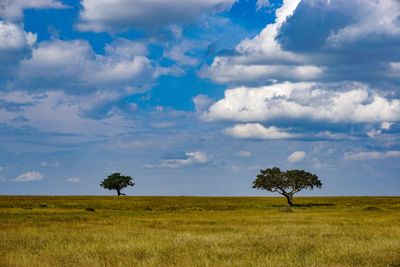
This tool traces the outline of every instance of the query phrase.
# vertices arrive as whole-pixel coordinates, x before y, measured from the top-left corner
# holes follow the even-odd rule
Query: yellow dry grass
[[[291,213],[285,210],[285,200],[281,198],[243,197],[30,197],[2,196],[0,200],[0,266],[50,266],[237,266],[400,266],[400,197],[339,197],[295,198],[296,205]],[[86,211],[89,207],[96,211]]]

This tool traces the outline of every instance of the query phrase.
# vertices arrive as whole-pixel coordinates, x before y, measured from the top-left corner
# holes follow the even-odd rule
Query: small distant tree
[[[307,172],[303,170],[289,170],[283,173],[279,168],[275,167],[273,168],[268,168],[264,170],[260,170],[260,174],[258,174],[256,178],[253,182],[253,188],[270,191],[271,192],[276,192],[286,197],[289,206],[293,206],[293,195],[298,192],[304,189],[308,189],[312,190],[314,187],[321,188],[322,184],[317,175]]]
[[[128,176],[124,176],[119,173],[113,173],[103,180],[100,185],[102,187],[109,190],[116,190],[119,197],[121,195],[126,195],[122,193],[121,194],[121,190],[126,187],[130,186],[134,186],[135,183],[132,182],[132,177]]]

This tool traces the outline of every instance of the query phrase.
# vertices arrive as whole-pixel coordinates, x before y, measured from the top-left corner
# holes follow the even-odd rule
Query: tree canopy
[[[275,167],[273,168],[268,168],[260,171],[256,178],[253,182],[253,188],[270,191],[271,192],[276,192],[286,197],[289,206],[293,205],[292,199],[294,194],[299,192],[304,189],[308,189],[312,190],[316,187],[321,188],[322,184],[317,175],[307,172],[303,170],[289,170],[283,173],[279,168]]]
[[[128,186],[134,186],[135,182],[133,184],[132,177],[128,176],[124,176],[119,173],[113,173],[103,180],[100,185],[102,187],[109,190],[116,190],[119,197],[122,194],[122,195],[126,195],[120,192],[122,189]]]

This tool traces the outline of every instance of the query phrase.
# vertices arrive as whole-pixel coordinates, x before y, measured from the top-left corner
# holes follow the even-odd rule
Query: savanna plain
[[[284,198],[266,197],[115,197],[69,196],[49,197],[39,196],[0,196],[0,266],[197,266],[400,266],[400,197],[294,197],[295,206],[288,210]]]

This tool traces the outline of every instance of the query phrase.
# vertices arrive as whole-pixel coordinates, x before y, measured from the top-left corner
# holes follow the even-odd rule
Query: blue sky
[[[114,171],[135,177],[135,187],[125,190],[128,195],[270,195],[251,188],[251,184],[260,169],[277,166],[283,169],[304,169],[318,175],[323,183],[322,190],[301,193],[307,195],[398,195],[400,166],[400,90],[400,2],[393,0],[334,0],[282,0],[166,0],[146,1],[110,0],[104,1],[20,0],[16,1],[0,0],[0,194],[115,194],[99,187],[100,181]]]

